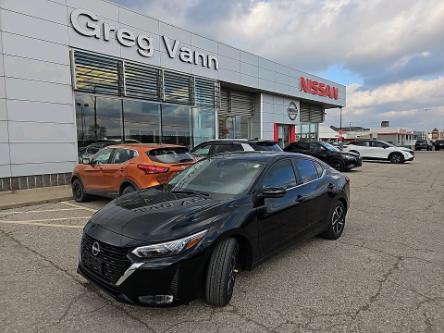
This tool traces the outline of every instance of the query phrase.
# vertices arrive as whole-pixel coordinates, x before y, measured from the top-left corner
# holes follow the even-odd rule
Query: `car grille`
[[[107,283],[115,284],[119,278],[123,275],[127,268],[130,266],[130,262],[126,255],[129,249],[114,246],[98,241],[84,233],[82,240],[81,247],[81,261],[83,266],[95,275],[99,277]],[[101,250],[95,256],[92,250],[94,242],[97,242]]]

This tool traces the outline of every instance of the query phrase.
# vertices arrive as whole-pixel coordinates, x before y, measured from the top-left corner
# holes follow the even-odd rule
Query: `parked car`
[[[344,152],[332,145],[328,143],[323,142],[319,142],[297,141],[299,142],[292,143],[285,147],[284,151],[288,152],[299,153],[310,155],[315,157],[323,161],[339,171],[345,171],[354,168],[362,166],[362,158],[357,153]]]
[[[186,303],[202,294],[211,306],[224,306],[230,302],[238,269],[250,269],[273,254],[302,238],[319,234],[328,239],[338,239],[343,232],[350,194],[349,179],[320,161],[306,155],[277,152],[252,152],[225,154],[202,160],[175,177],[166,185],[128,194],[114,200],[91,217],[84,229],[80,249],[78,272],[104,289],[119,301],[148,306],[175,305]]]
[[[414,147],[414,150],[419,151],[423,150],[432,151],[433,147],[432,143],[427,140],[425,140],[419,139],[421,140],[416,140]]]
[[[198,159],[201,159],[209,157],[217,154],[224,153],[243,151],[271,151],[282,152],[281,148],[278,144],[273,141],[261,140],[263,141],[257,140],[229,139],[223,139],[221,140],[215,140],[204,142],[198,145],[191,150],[191,154]]]
[[[145,144],[123,144],[107,146],[91,158],[83,158],[83,163],[76,166],[73,172],[71,180],[73,197],[77,202],[87,201],[91,195],[95,195],[114,198],[119,195],[161,184],[168,182],[174,175],[196,162],[186,147],[173,145]]]
[[[363,159],[370,160],[387,160],[391,162],[396,164],[403,163],[407,161],[412,161],[414,158],[414,151],[408,148],[398,147],[394,145],[384,141],[380,140],[363,140],[351,142],[343,146],[343,151],[358,153]]]
[[[436,140],[434,146],[435,146],[435,150],[438,151],[442,149],[444,149],[444,140]]]

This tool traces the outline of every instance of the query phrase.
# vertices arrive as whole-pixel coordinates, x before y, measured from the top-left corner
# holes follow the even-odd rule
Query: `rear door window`
[[[216,154],[228,152],[233,152],[244,151],[241,144],[237,144],[233,143],[234,144],[215,144],[213,147],[213,154]]]
[[[316,167],[314,163],[310,160],[304,159],[299,159],[295,161],[296,163],[296,168],[301,178],[303,184],[316,179],[319,178],[318,172]]]
[[[188,149],[189,148],[183,147],[173,147],[171,148],[163,148],[153,149],[147,152],[146,153],[151,160],[157,162],[165,164],[172,164],[190,162],[194,160],[191,154]]]
[[[129,149],[116,149],[113,159],[113,164],[119,164],[124,163],[137,156],[137,152]]]

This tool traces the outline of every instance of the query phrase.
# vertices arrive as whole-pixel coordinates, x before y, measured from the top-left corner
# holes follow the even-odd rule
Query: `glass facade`
[[[317,123],[303,123],[296,126],[296,138],[299,142],[299,140],[304,140],[317,141],[319,136],[319,124]]]
[[[208,140],[215,138],[215,120],[218,85],[216,81],[205,79],[148,66],[75,50],[73,54],[74,63],[76,99],[76,113],[79,155],[85,151],[86,147],[102,147],[106,144],[128,142],[177,144],[191,147]]]

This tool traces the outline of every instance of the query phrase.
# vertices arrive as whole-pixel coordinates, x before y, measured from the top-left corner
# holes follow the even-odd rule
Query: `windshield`
[[[337,152],[341,150],[336,147],[328,143],[324,142],[323,142],[319,144],[321,145],[328,150],[331,151]]]
[[[213,159],[206,159],[195,164],[172,179],[169,183],[171,192],[177,192],[181,191],[190,192],[200,192],[220,194],[236,195],[245,192],[254,181],[263,168],[263,163],[256,161],[247,160]]]

